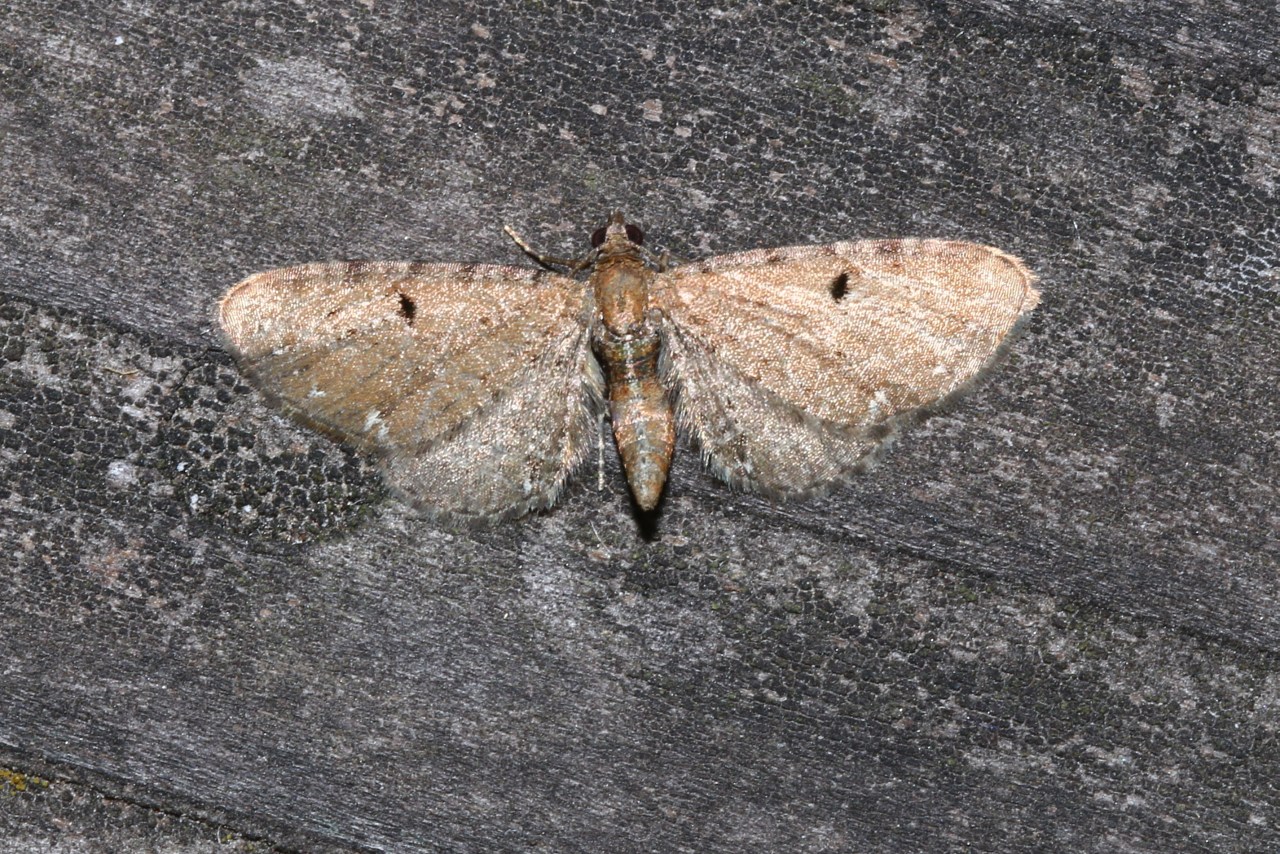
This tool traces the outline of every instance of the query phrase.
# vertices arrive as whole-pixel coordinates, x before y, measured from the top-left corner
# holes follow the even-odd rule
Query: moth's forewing
[[[696,436],[716,471],[735,485],[781,496],[818,492],[853,471],[877,449],[905,416],[946,399],[974,380],[992,362],[1019,320],[1039,302],[1033,276],[1017,258],[987,246],[940,240],[878,240],[756,251],[716,257],[659,275],[652,296],[666,320],[666,380],[677,392],[680,423]]]
[[[583,453],[595,424],[591,411],[600,392],[599,372],[589,348],[590,303],[580,283],[542,271],[502,266],[344,262],[284,268],[252,276],[233,287],[222,301],[219,316],[229,342],[245,370],[264,394],[303,422],[378,454],[390,485],[431,512],[468,518],[504,517],[550,504]]]

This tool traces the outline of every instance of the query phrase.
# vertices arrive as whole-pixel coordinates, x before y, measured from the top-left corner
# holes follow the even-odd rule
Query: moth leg
[[[504,231],[517,245],[524,252],[541,265],[548,268],[558,266],[567,268],[572,272],[577,272],[591,266],[595,259],[593,253],[585,257],[576,259],[569,259],[545,255],[532,248],[530,244],[509,225],[503,225]]]
[[[654,266],[657,272],[661,273],[665,272],[674,266],[678,266],[680,262],[673,262],[669,251],[664,251],[659,255],[642,246],[638,246],[639,249],[646,261]]]

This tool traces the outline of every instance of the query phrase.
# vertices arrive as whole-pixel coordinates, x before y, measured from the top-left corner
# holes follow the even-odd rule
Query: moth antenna
[[[578,259],[570,259],[546,255],[537,251],[520,235],[510,225],[504,225],[503,229],[522,251],[544,267],[566,267],[572,272],[577,272],[590,266],[594,261],[594,253]]]

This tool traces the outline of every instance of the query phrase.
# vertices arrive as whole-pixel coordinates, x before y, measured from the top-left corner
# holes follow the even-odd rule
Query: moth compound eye
[[[625,225],[626,235],[630,241],[638,245],[642,245],[644,241],[644,234],[641,227],[629,223]]]
[[[590,240],[592,247],[597,249],[604,243],[607,233],[607,226],[601,227],[592,233]]]

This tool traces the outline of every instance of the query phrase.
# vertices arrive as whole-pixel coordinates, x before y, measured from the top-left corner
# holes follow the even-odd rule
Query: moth
[[[218,307],[221,326],[242,369],[268,399],[304,424],[374,454],[391,489],[434,516],[476,522],[509,519],[553,504],[592,444],[605,406],[634,501],[643,511],[653,510],[662,496],[679,428],[693,437],[713,471],[732,486],[780,499],[815,496],[871,461],[902,421],[956,394],[990,366],[1017,325],[1039,302],[1033,276],[1017,257],[984,245],[936,239],[883,239],[747,251],[671,267],[644,247],[642,230],[616,212],[591,237],[592,250],[578,261],[540,256],[508,228],[518,245],[546,269],[474,264],[350,262],[308,264],[254,274],[230,288]]]

